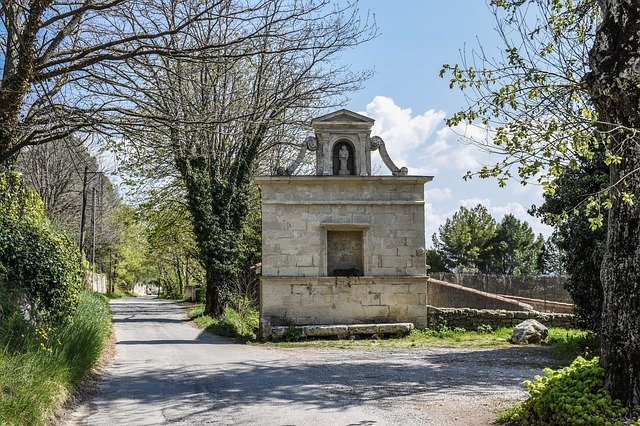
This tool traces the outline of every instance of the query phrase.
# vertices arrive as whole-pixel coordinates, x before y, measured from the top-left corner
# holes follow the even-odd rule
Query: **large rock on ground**
[[[515,327],[509,341],[515,344],[522,344],[539,343],[544,340],[545,340],[548,335],[548,328],[534,319],[527,319],[519,324]]]

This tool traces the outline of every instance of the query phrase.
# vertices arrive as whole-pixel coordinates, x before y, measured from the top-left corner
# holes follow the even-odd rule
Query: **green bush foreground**
[[[43,203],[38,194],[26,184],[17,172],[0,173],[0,321],[6,328],[10,317],[9,331],[23,322],[44,328],[60,326],[72,315],[77,305],[82,285],[82,257],[77,245],[59,228],[46,217]],[[1,329],[0,334],[8,334]]]
[[[21,328],[16,336],[11,336],[4,333],[0,334],[0,424],[21,425],[45,424],[54,412],[65,400],[71,388],[78,384],[98,359],[111,332],[111,317],[106,298],[83,290],[80,296],[78,308],[69,321],[56,328],[48,327]]]
[[[618,400],[614,400],[604,386],[605,373],[603,368],[599,366],[599,358],[595,357],[589,361],[581,357],[577,357],[569,366],[558,370],[544,369],[544,376],[535,376],[533,381],[526,380],[524,384],[531,396],[524,402],[502,413],[497,422],[513,425],[588,425],[592,426],[603,425],[640,425],[639,412],[630,413]]]

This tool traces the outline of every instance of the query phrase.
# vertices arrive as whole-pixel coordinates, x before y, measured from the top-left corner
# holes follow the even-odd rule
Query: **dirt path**
[[[301,348],[289,349],[242,345],[201,332],[184,319],[184,306],[174,302],[139,298],[112,301],[117,342],[115,357],[105,374],[98,393],[90,402],[79,407],[69,418],[69,424],[177,424],[352,425],[420,424],[425,425],[469,425],[490,424],[495,417],[495,412],[526,396],[520,382],[540,372],[545,360],[540,358],[541,351],[522,348],[506,348],[490,350],[468,350],[433,348],[392,350],[314,349]]]

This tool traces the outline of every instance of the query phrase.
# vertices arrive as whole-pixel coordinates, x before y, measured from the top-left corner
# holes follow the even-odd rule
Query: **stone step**
[[[413,323],[384,323],[380,324],[361,324],[339,325],[311,325],[289,326],[271,326],[270,338],[275,339],[279,339],[284,337],[288,334],[295,334],[298,338],[313,337],[347,337],[359,335],[380,335],[387,334],[402,335],[410,333],[415,327]]]

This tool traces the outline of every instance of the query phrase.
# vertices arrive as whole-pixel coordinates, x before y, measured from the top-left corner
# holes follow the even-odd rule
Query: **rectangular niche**
[[[364,244],[363,231],[359,230],[327,230],[327,276],[364,276]]]

